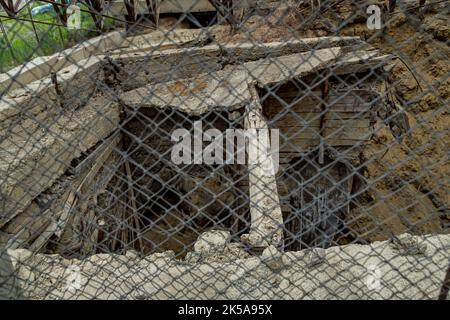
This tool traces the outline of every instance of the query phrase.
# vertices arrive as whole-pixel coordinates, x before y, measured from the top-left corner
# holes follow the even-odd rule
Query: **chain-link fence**
[[[312,299],[446,299],[450,280],[449,137],[449,7],[446,1],[285,1],[180,0],[140,1],[45,1],[25,4],[0,0],[0,63],[0,277],[0,291],[3,298],[64,299]]]

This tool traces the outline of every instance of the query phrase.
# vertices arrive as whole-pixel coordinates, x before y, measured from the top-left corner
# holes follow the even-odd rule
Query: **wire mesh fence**
[[[51,299],[419,299],[448,299],[450,251],[449,170],[449,5],[443,1],[275,1],[164,0],[158,1],[130,1],[42,2],[15,13],[24,4],[2,1],[0,45],[0,244],[0,298]]]

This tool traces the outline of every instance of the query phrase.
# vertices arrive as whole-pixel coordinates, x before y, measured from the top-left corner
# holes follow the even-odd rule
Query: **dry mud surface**
[[[369,245],[350,245],[320,249],[281,253],[273,247],[266,249],[261,256],[251,256],[234,243],[230,243],[228,231],[212,231],[201,236],[194,246],[194,250],[182,261],[175,259],[172,251],[141,257],[131,251],[124,255],[98,254],[83,260],[69,260],[57,255],[32,255],[29,251],[21,249],[8,251],[8,255],[2,261],[4,271],[7,264],[13,273],[8,292],[25,298],[38,299],[239,299],[430,299],[436,299],[442,284],[450,255],[450,235],[416,237],[404,233],[397,242],[388,241],[376,242]],[[71,287],[70,283],[75,279],[78,274],[78,286]]]

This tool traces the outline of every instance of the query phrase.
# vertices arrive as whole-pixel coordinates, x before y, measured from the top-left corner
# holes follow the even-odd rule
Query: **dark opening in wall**
[[[322,75],[313,75],[300,81],[292,81],[263,90],[260,93],[264,113],[267,118],[269,127],[279,129],[279,169],[277,177],[277,184],[284,223],[284,250],[297,250],[316,247],[326,248],[330,246],[344,243],[352,237],[345,222],[349,212],[357,203],[361,195],[355,195],[362,186],[360,168],[355,168],[349,159],[358,152],[358,147],[370,139],[370,102],[366,103],[364,91],[359,88],[345,91],[340,89],[338,79],[334,78],[325,79]]]
[[[160,27],[167,28],[175,27],[192,28],[192,29],[208,27],[217,24],[217,12],[201,12],[191,13],[189,12],[184,14],[182,13],[161,13],[159,16],[159,21]],[[154,25],[154,19],[152,15],[147,14],[141,15],[138,15],[136,20],[138,21],[140,25]],[[133,26],[133,28],[139,30],[140,26],[138,24],[137,26]]]
[[[241,185],[247,168],[239,164],[175,164],[171,158],[171,152],[175,142],[170,139],[175,129],[185,128],[193,135],[194,121],[201,121],[203,132],[213,127],[224,133],[228,127],[235,129],[242,126],[242,119],[230,120],[227,112],[211,112],[203,116],[194,117],[172,109],[163,111],[149,108],[143,108],[135,111],[129,110],[123,124],[122,149],[123,164],[122,169],[110,183],[108,196],[103,200],[104,212],[110,212],[110,219],[106,222],[111,232],[106,235],[109,251],[120,251],[132,248],[145,254],[170,250],[181,256],[192,250],[192,246],[201,233],[212,228],[229,230],[237,238],[248,229],[249,225],[247,192]],[[203,142],[204,147],[211,142]]]

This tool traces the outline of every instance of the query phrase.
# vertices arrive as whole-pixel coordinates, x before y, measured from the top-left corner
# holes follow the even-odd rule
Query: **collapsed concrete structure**
[[[48,250],[61,253],[76,252],[86,255],[116,249],[114,229],[130,218],[127,210],[139,211],[153,222],[175,204],[194,215],[205,213],[220,216],[223,209],[235,211],[245,223],[235,224],[229,219],[219,227],[232,227],[250,247],[262,249],[270,245],[282,246],[284,220],[289,214],[286,209],[289,184],[281,175],[263,175],[260,165],[234,169],[234,176],[227,173],[233,194],[211,195],[215,200],[205,203],[209,195],[198,195],[198,202],[186,186],[194,180],[193,176],[170,163],[167,153],[171,146],[170,133],[186,118],[212,117],[211,126],[224,129],[228,127],[255,128],[279,128],[281,132],[280,164],[285,165],[316,148],[322,165],[330,155],[327,150],[341,150],[340,158],[350,159],[360,145],[369,141],[374,123],[384,105],[380,92],[385,68],[391,58],[369,47],[357,37],[328,37],[259,44],[208,44],[207,32],[176,31],[170,37],[138,36],[128,39],[128,45],[118,49],[116,45],[108,53],[89,57],[57,70],[50,76],[39,79],[3,94],[0,108],[1,140],[1,242],[7,249],[26,248],[33,251]],[[137,241],[136,235],[152,230],[152,222],[142,223],[135,216],[130,228],[138,231],[133,235],[123,235],[121,243]],[[201,226],[198,231],[192,227],[188,239],[181,242],[184,251],[200,232],[219,225],[197,221]],[[197,173],[195,179],[204,180],[210,173]],[[122,182],[128,186],[123,201]],[[351,197],[352,187],[348,182],[347,197]],[[169,202],[154,209],[153,203]],[[233,198],[238,198],[242,203],[237,205]],[[151,243],[159,240],[154,234]],[[161,121],[173,116],[173,121]]]
[[[423,37],[396,11],[389,34],[394,40],[374,44],[388,52],[398,52],[426,70],[425,80],[443,84],[436,93],[431,91],[416,104],[418,82],[401,63],[394,66],[394,78],[402,78],[401,95],[413,104],[404,113],[414,123],[408,131],[407,121],[394,121],[395,107],[384,82],[390,56],[381,55],[356,37],[317,37],[333,33],[354,15],[355,2],[324,14],[324,18],[336,22],[336,29],[320,22],[294,41],[272,42],[266,39],[283,39],[292,24],[285,20],[278,29],[266,22],[293,16],[273,11],[265,17],[248,22],[246,32],[214,41],[214,29],[164,31],[132,37],[114,31],[53,56],[40,58],[0,76],[1,101],[0,106],[0,297],[59,298],[131,298],[135,299],[180,298],[436,298],[448,264],[449,236],[438,234],[448,229],[447,189],[444,182],[448,115],[444,104],[448,69],[440,55],[445,56],[448,24],[444,15],[425,17],[424,26],[434,40]],[[173,145],[169,134],[176,128],[189,128],[197,120],[204,120],[208,128],[280,128],[280,172],[269,176],[261,175],[261,166],[175,166],[167,154]],[[344,27],[339,34],[367,37],[365,11],[362,20]],[[72,271],[79,271],[81,287],[73,292],[69,287]],[[315,229],[304,227],[314,216],[325,222]],[[419,123],[415,108],[428,113]],[[327,202],[335,205],[331,211],[322,210]],[[410,231],[424,236],[397,235]],[[251,39],[259,43],[241,43]]]

